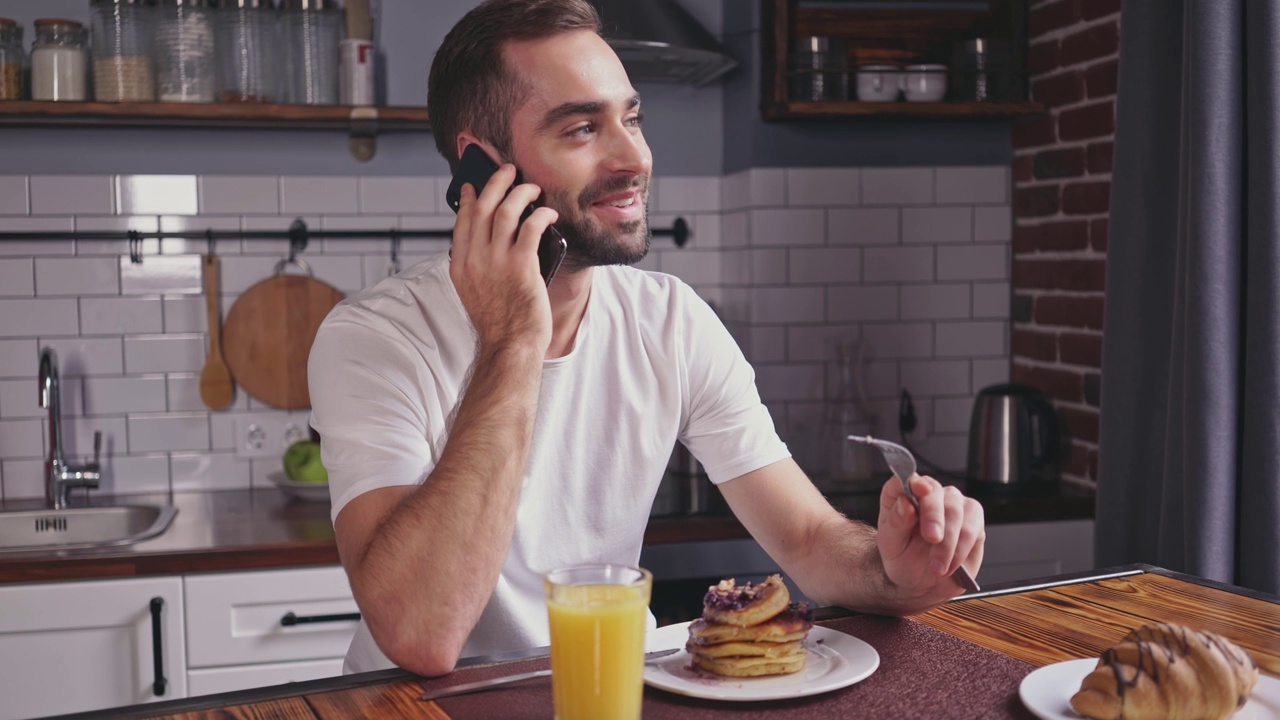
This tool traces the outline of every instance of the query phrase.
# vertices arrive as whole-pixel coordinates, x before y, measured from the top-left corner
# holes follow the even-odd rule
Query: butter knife
[[[424,701],[465,694],[499,686],[551,675],[551,669],[544,669],[535,671],[505,676],[457,685],[439,690],[424,692],[419,699]],[[645,653],[645,663],[680,652],[681,648],[675,648]]]
[[[918,511],[921,504],[910,487],[909,478],[917,472],[917,463],[911,452],[899,444],[869,436],[859,436],[851,435],[846,439],[867,444],[880,450],[891,470],[900,481],[906,496]],[[952,575],[952,580],[969,592],[977,592],[981,589],[968,571],[961,564]]]

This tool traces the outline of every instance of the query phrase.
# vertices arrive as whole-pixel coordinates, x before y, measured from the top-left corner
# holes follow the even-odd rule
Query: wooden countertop
[[[985,693],[987,706],[967,706],[966,717],[1029,717],[1018,697],[1018,684],[1030,669],[1069,659],[1095,657],[1118,642],[1129,630],[1154,621],[1176,622],[1222,634],[1251,653],[1265,674],[1280,675],[1280,598],[1146,566],[1133,566],[1082,576],[1066,576],[965,596],[911,620],[899,621],[837,611],[820,613],[820,624],[863,622],[863,627],[878,627],[879,652],[897,651],[898,667],[886,662],[864,683],[802,700],[780,701],[752,707],[769,717],[796,718],[847,717],[852,703],[871,699],[865,689],[879,677],[882,693],[886,676],[898,672],[898,693],[921,696],[916,680],[927,673],[933,686],[924,696],[949,700]],[[167,717],[188,720],[229,717],[250,718],[265,717],[316,720],[332,718],[391,717],[465,720],[486,715],[447,710],[438,703],[419,701],[423,680],[399,669],[86,714],[85,718]],[[645,717],[731,717],[745,708],[741,704],[707,702],[645,689]],[[921,637],[926,625],[954,651],[959,645],[991,666],[993,657],[1004,657],[998,681],[975,666],[950,675],[934,671],[957,660],[936,655],[939,646],[902,648],[900,640]],[[514,712],[517,692],[550,701],[546,678],[504,690],[469,696]],[[448,678],[501,673],[503,663],[515,664],[511,657],[468,660]],[[522,655],[522,668],[547,651],[544,647]],[[528,716],[546,716],[548,705],[521,711]]]
[[[134,503],[173,504],[178,510],[170,528],[159,536],[130,545],[80,550],[0,552],[0,582],[33,582],[262,569],[339,563],[327,503],[295,501],[273,487],[264,489],[91,498],[90,505]],[[1030,496],[982,497],[988,524],[1093,518],[1095,501],[1089,491],[1066,486],[1060,492]],[[746,530],[722,507],[713,506],[710,514],[651,518],[644,538],[647,544],[725,540],[750,537]],[[874,493],[828,495],[833,505],[849,517],[875,523],[879,496]],[[39,500],[0,502],[0,510],[34,509],[44,507]]]

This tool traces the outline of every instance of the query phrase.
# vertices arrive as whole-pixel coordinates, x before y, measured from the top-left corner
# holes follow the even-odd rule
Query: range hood
[[[737,65],[718,41],[683,8],[673,0],[592,0],[602,18],[605,38],[617,53],[633,82],[655,82],[706,85]]]

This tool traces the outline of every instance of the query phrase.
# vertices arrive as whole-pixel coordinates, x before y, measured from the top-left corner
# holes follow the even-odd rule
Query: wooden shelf
[[[418,131],[429,131],[428,113],[425,107],[399,107],[355,108],[347,106],[323,106],[245,103],[121,103],[22,101],[0,101],[0,125],[36,127],[52,126],[183,127],[326,130],[352,130],[354,125],[364,125],[363,131],[372,133]]]
[[[990,119],[1009,118],[1045,112],[1042,104],[1031,102],[1002,103],[968,102],[941,102],[915,103],[902,101],[877,103],[852,101],[848,102],[793,102],[772,104],[763,108],[763,115],[766,120],[829,119],[864,117],[889,118]]]
[[[1021,100],[1027,96],[1025,73],[1027,48],[1027,0],[931,0],[926,7],[913,7],[910,0],[875,3],[808,3],[804,0],[761,0],[761,113],[766,121],[868,118],[1008,119],[1045,111],[1040,104]],[[1014,102],[960,102],[910,103],[903,101],[885,103],[792,101],[789,90],[792,75],[791,54],[803,37],[823,36],[833,40],[832,49],[843,49],[842,66],[849,69],[851,95],[855,68],[865,64],[952,63],[958,43],[975,36],[1004,42],[1008,49],[1007,79],[1020,87],[1007,89],[1005,97],[1018,99]]]

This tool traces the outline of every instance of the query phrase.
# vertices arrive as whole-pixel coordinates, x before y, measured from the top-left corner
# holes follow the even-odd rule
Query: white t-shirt
[[[675,442],[680,439],[703,465],[713,483],[729,480],[790,456],[755,388],[754,372],[713,310],[690,288],[674,276],[622,267],[596,267],[588,305],[570,354],[544,363],[539,405],[511,544],[495,590],[463,649],[462,657],[547,645],[549,640],[542,574],[558,567],[590,562],[637,565],[649,512]],[[445,254],[384,280],[341,303],[322,324],[309,357],[309,384],[313,425],[322,437],[322,459],[329,472],[333,519],[356,496],[378,488],[426,483],[445,446],[448,425],[474,357],[475,333],[449,276]],[[346,672],[361,672],[392,667],[362,622],[346,657]]]

